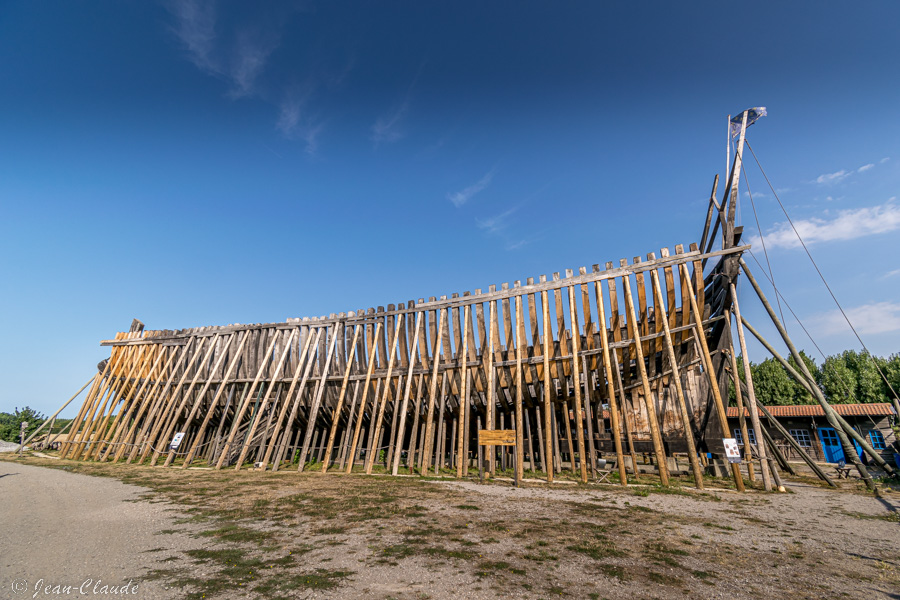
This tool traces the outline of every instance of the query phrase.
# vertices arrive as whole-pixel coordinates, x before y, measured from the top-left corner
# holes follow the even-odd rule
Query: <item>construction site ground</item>
[[[136,584],[135,598],[366,598],[389,599],[500,598],[900,598],[900,492],[885,487],[877,494],[867,493],[854,479],[834,491],[807,477],[786,481],[790,493],[734,492],[725,480],[708,479],[706,491],[698,492],[686,482],[662,489],[649,477],[630,487],[562,481],[550,487],[533,477],[520,489],[505,479],[484,483],[471,479],[365,476],[287,470],[275,472],[167,468],[60,460],[3,453],[0,457],[0,526],[4,532],[1,598],[93,597],[100,594],[90,585],[87,594],[54,592],[53,585],[76,585],[89,579],[107,585]]]

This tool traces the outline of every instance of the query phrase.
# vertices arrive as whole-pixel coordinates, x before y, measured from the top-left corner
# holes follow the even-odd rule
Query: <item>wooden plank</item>
[[[517,432],[515,429],[511,430],[504,430],[497,429],[493,430],[478,430],[478,444],[482,446],[515,446],[517,442]]]

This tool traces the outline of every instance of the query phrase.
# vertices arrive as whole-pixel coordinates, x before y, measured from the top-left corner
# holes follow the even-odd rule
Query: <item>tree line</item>
[[[900,393],[900,353],[884,357],[873,356],[864,351],[847,350],[839,354],[828,356],[821,366],[804,352],[799,353],[830,404],[876,403],[891,402],[893,394],[878,371],[879,367],[895,391]],[[773,357],[755,364],[751,362],[751,370],[755,391],[759,402],[770,405],[816,404],[815,398],[790,376],[785,368]],[[741,378],[745,379],[741,360],[737,360]],[[792,357],[787,360],[797,370],[797,365]],[[735,395],[732,388],[732,400]]]

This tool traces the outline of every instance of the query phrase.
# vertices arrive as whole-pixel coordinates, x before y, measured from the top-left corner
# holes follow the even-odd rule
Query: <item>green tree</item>
[[[794,383],[783,366],[773,358],[768,358],[760,363],[751,365],[754,387],[757,398],[761,403],[768,405],[786,405],[795,404],[796,391]]]
[[[857,373],[848,362],[846,355],[848,351],[844,353],[827,357],[822,367],[819,379],[819,384],[828,401],[833,404],[850,404],[859,402],[857,391]]]
[[[888,359],[874,358],[867,352],[858,352],[854,350],[847,350],[839,354],[828,357],[823,365],[820,377],[820,384],[830,403],[875,403],[889,401],[891,396],[888,388],[878,370],[880,366],[888,378],[892,372],[892,363],[895,357]],[[897,360],[897,370],[900,375],[900,360]]]
[[[21,422],[27,422],[26,437],[35,431],[47,417],[27,406],[20,410],[16,407],[14,414],[6,413],[0,413],[0,439],[7,441],[14,442],[19,441]]]

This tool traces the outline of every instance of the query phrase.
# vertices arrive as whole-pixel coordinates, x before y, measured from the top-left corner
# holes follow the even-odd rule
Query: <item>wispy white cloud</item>
[[[883,157],[879,162],[879,164],[883,164],[887,163],[890,159],[890,157]]]
[[[845,311],[850,321],[860,334],[871,334],[886,333],[900,330],[900,303],[884,301],[871,303],[848,309]],[[824,335],[833,335],[851,332],[839,309],[829,312],[816,315],[809,320],[810,324]]]
[[[509,217],[517,211],[519,207],[514,207],[502,213],[486,219],[476,219],[476,224],[479,229],[482,229],[489,233],[497,233],[506,229]]]
[[[413,91],[424,68],[427,61],[423,60],[412,80],[407,87],[401,100],[385,113],[377,117],[371,129],[371,138],[376,146],[382,143],[393,143],[404,137],[406,133],[403,129],[402,124],[410,109]]]
[[[386,113],[378,117],[372,127],[372,134],[371,138],[376,144],[396,142],[405,135],[401,128],[401,124],[409,109],[410,102],[408,96],[399,104]]]
[[[814,181],[813,183],[830,185],[835,184],[854,174],[863,173],[872,169],[876,166],[875,163],[869,163],[854,169],[842,169],[836,172],[819,175]],[[885,163],[890,158],[884,158],[879,161],[879,165]]]
[[[832,241],[844,241],[894,231],[900,228],[900,208],[895,203],[895,198],[891,197],[884,205],[839,211],[835,217],[828,219],[815,217],[793,222],[796,229],[807,244]],[[783,222],[776,225],[772,230],[765,234],[765,243],[768,248],[794,248],[802,245],[788,222]],[[761,242],[758,235],[751,238],[751,244],[757,245]]]
[[[308,106],[311,93],[311,87],[303,91],[291,90],[285,96],[279,106],[279,118],[276,124],[277,129],[287,138],[293,140],[300,140],[305,142],[305,151],[311,155],[315,154],[318,148],[318,137],[324,128],[324,123],[316,116],[308,114]]]
[[[194,65],[202,70],[213,73],[219,73],[219,68],[212,59],[216,38],[216,13],[214,3],[202,0],[171,1],[169,8],[175,18],[175,23],[172,29],[175,34],[184,45],[189,58]]]
[[[536,240],[534,239],[519,239],[521,240],[509,242],[504,246],[507,251],[513,251],[518,250],[522,248]]]
[[[272,27],[258,28],[244,27],[239,29],[231,28],[222,35],[217,21],[216,4],[213,0],[174,0],[169,3],[169,9],[174,18],[172,30],[187,51],[188,59],[201,71],[227,81],[231,88],[227,95],[236,99],[258,94],[257,80],[265,68],[270,55],[280,45],[277,29]]]
[[[888,279],[900,275],[900,269],[895,269],[884,274],[880,279]]]
[[[836,172],[821,175],[816,178],[815,182],[819,184],[829,184],[838,182],[844,179],[851,173],[843,169]]]
[[[511,219],[512,215],[518,211],[521,205],[518,205],[491,217],[483,219],[476,218],[476,226],[487,234],[497,238],[501,241],[505,250],[510,251],[518,250],[539,239],[539,237],[532,235],[531,237],[521,238],[511,233],[508,226]]]
[[[264,69],[270,55],[276,48],[279,42],[278,37],[270,33],[243,31],[238,33],[234,59],[230,69],[230,75],[232,83],[232,89],[229,94],[233,98],[239,98],[252,95],[256,92],[256,83],[259,76]]]
[[[254,23],[222,23],[217,20],[216,0],[168,0],[168,8],[173,18],[171,30],[185,49],[188,60],[204,73],[219,78],[229,86],[227,96],[234,100],[252,97],[275,106],[279,112],[275,126],[287,139],[303,142],[306,152],[311,155],[316,153],[325,124],[322,118],[309,109],[314,88],[334,88],[340,86],[352,69],[354,60],[349,59],[341,70],[329,76],[315,78],[310,76],[306,85],[300,86],[275,79],[265,83],[263,77],[272,55],[280,46],[282,30],[289,14],[299,9],[295,6],[290,8],[276,7],[262,12]]]
[[[475,183],[458,192],[452,193],[448,193],[445,197],[458,208],[464,205],[476,195],[489,186],[494,176],[496,169],[491,169],[488,173]]]

